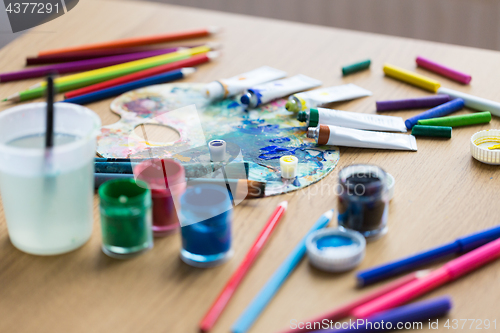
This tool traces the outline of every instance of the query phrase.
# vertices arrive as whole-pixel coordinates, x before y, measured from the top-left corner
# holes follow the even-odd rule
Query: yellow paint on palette
[[[191,159],[191,157],[186,157],[179,154],[177,154],[172,157],[179,160],[182,162],[189,162]]]
[[[413,85],[432,92],[436,93],[439,88],[442,85],[438,82],[425,76],[404,69],[399,67],[388,64],[385,64],[383,68],[384,73],[388,76],[393,78]]]

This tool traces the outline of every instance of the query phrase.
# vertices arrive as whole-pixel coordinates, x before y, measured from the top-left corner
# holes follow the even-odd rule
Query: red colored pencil
[[[406,275],[375,290],[351,302],[334,309],[315,318],[301,321],[304,323],[311,323],[311,327],[314,327],[314,323],[319,323],[320,327],[324,319],[335,322],[350,316],[353,310],[359,306],[369,302],[400,287],[427,275],[431,271],[423,270]],[[304,328],[300,329],[292,329],[281,332],[283,333],[304,333],[318,330],[318,328],[305,328],[308,326],[304,324]]]
[[[108,88],[138,80],[160,74],[169,71],[186,67],[192,67],[209,61],[217,56],[218,52],[208,52],[210,53],[197,55],[190,58],[159,66],[148,69],[113,79],[78,89],[66,93],[64,98],[71,98]]]
[[[280,203],[257,238],[249,251],[240,265],[230,278],[226,285],[200,323],[200,328],[202,332],[208,332],[213,326],[222,312],[242,280],[262,249],[273,230],[283,215],[287,208],[288,203],[285,201]]]
[[[177,32],[172,32],[159,35],[136,37],[105,42],[93,44],[89,44],[78,46],[42,51],[38,52],[38,56],[52,55],[61,54],[79,51],[110,49],[126,47],[132,47],[156,44],[164,43],[187,39],[204,37],[216,33],[219,29],[215,27],[210,27],[196,30]]]
[[[26,66],[37,65],[69,62],[83,60],[106,57],[110,56],[134,53],[149,51],[155,50],[149,47],[137,47],[133,48],[125,48],[107,49],[101,50],[81,51],[55,55],[51,55],[32,57],[28,57],[26,60]],[[181,48],[184,46],[172,46],[172,48]],[[190,45],[185,47],[191,47]]]

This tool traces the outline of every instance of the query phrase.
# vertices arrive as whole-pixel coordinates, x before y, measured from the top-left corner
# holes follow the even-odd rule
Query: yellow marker
[[[487,148],[491,150],[496,149],[500,149],[500,144],[496,144],[498,145],[494,145]]]
[[[436,93],[440,87],[440,83],[436,81],[424,76],[389,64],[385,64],[383,68],[384,73],[388,76],[416,86],[429,91]]]

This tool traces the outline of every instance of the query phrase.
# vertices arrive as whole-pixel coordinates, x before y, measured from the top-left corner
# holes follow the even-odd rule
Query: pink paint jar
[[[145,182],[149,185],[151,192],[152,200],[153,230],[154,236],[160,237],[165,236],[178,230],[179,226],[179,221],[176,209],[176,204],[179,198],[184,192],[186,188],[185,171],[183,166],[174,160],[168,159],[150,159],[142,162],[134,168],[134,174],[136,178]]]

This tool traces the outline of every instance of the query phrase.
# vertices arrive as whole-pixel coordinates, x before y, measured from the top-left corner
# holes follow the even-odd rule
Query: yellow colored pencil
[[[152,57],[133,61],[121,64],[106,67],[89,71],[57,78],[54,81],[55,84],[60,84],[75,80],[79,80],[86,77],[95,76],[128,69],[131,68],[136,68],[146,66],[149,68],[156,66],[156,64],[163,64],[164,61],[185,54],[190,56],[208,52],[214,48],[214,46],[209,44],[201,46],[187,49],[162,55]],[[43,81],[29,88],[30,89],[43,86],[47,83]]]
[[[442,85],[438,82],[425,76],[412,72],[399,67],[388,64],[384,64],[383,71],[388,76],[424,89],[436,93],[439,88]]]

